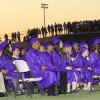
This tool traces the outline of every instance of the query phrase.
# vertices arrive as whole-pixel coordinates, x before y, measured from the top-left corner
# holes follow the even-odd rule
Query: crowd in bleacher
[[[23,41],[27,41],[29,38],[34,36],[35,35],[36,35],[40,38],[44,38],[49,36],[53,36],[51,37],[61,34],[76,34],[87,33],[100,32],[100,20],[87,20],[85,21],[79,21],[69,22],[65,22],[61,24],[62,23],[57,23],[49,25],[45,26],[47,27],[42,26],[41,28],[37,28],[29,29],[27,30],[26,35],[25,34],[22,38],[23,38]],[[19,32],[12,32],[10,41],[16,42],[16,41],[20,42],[21,40],[21,37],[22,33],[18,31]],[[9,39],[7,32],[4,36],[5,40]]]

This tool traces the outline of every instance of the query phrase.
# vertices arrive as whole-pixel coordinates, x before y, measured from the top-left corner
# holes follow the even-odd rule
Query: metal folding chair
[[[44,95],[43,91],[38,87],[38,82],[42,80],[42,77],[34,78],[30,71],[29,66],[28,68],[27,62],[26,62],[23,60],[14,60],[13,64],[14,64],[16,69],[18,73],[18,79],[17,88],[15,90],[15,96],[16,98],[16,94],[18,90],[19,83],[23,83],[26,89],[26,91],[31,98],[32,96],[28,87],[27,84],[32,83],[34,82],[37,86],[40,91],[41,94]],[[27,73],[25,72],[29,72],[31,76],[31,78],[26,78],[22,76],[23,73]]]

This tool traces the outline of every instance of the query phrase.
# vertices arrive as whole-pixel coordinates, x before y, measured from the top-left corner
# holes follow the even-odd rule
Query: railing
[[[27,31],[21,31],[20,34],[20,38],[22,42],[24,37],[25,36],[27,35]],[[12,33],[8,33],[10,34],[7,34],[8,35],[8,39],[11,40],[12,39],[11,34],[12,36]],[[0,38],[1,38],[2,42],[3,41],[5,40],[4,36],[5,34],[2,34]],[[42,34],[40,34],[39,33],[38,38],[43,38]],[[53,36],[51,34],[51,32],[49,36],[49,33],[47,33],[47,37]],[[64,32],[63,32],[59,34],[64,34]]]

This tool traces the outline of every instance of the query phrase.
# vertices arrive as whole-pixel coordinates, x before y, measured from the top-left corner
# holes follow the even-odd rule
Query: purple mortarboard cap
[[[71,46],[74,46],[77,42],[76,41],[72,41],[71,44]]]
[[[38,38],[36,37],[30,39],[30,44],[35,43],[37,40],[38,42]]]
[[[24,47],[20,47],[20,50],[25,50],[25,48]]]
[[[33,38],[34,36],[34,38],[38,38],[38,34],[34,34]]]
[[[70,43],[66,42],[63,44],[63,48],[71,46]]]
[[[85,46],[86,42],[85,41],[81,41],[79,45],[80,48],[83,48]]]
[[[84,47],[79,49],[79,53],[82,53],[89,49],[86,48]]]
[[[45,44],[42,42],[40,42],[40,45],[45,47]]]
[[[16,45],[18,44],[13,44],[12,46],[12,50],[13,52],[16,48],[20,49],[20,46]]]
[[[5,41],[1,43],[0,44],[0,50],[3,50],[4,48],[8,43],[7,39],[6,41]]]
[[[51,43],[53,42],[47,42],[45,45],[45,47],[47,47],[53,44]]]
[[[28,44],[27,50],[30,50],[31,48],[30,44],[29,46]]]
[[[95,39],[93,43],[95,44],[100,43],[100,38],[96,38],[98,39]]]
[[[58,44],[56,43],[60,42],[60,36],[61,35],[57,36],[55,38],[54,37],[52,41],[53,43],[54,44]]]

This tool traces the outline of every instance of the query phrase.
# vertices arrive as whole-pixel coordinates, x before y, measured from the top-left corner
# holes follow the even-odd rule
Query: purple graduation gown
[[[81,71],[79,71],[79,75],[78,76],[81,80],[82,82],[87,84],[88,82],[92,82],[92,71],[88,70],[88,67],[90,67],[88,61],[85,59],[87,58],[85,58],[81,55],[73,61],[73,64],[75,68],[81,68]]]
[[[78,52],[75,50],[73,50],[72,53],[71,57],[76,58],[78,56]]]
[[[8,74],[4,74],[4,77],[7,76],[11,77],[15,79],[19,78],[18,77],[18,74],[14,72],[14,67],[11,60],[9,59],[4,55],[3,55],[1,56],[0,57],[0,68],[2,68],[8,70]]]
[[[74,78],[74,73],[71,71],[69,71],[65,69],[68,64],[67,62],[69,61],[65,58],[60,57],[60,56],[54,49],[51,53],[52,61],[54,65],[56,70],[59,71],[65,71],[67,74],[67,84],[71,84],[74,80],[75,76]]]
[[[100,58],[99,54],[98,54],[95,52],[91,52],[89,57],[92,69],[93,73],[98,74],[100,75]]]
[[[50,58],[49,57],[48,53],[46,52],[40,52],[40,55],[42,59],[43,57],[42,61],[43,65],[47,66],[47,70],[54,72],[56,76],[56,84],[58,84],[60,79],[60,75],[58,71],[56,71],[54,66],[53,65]]]
[[[42,89],[48,88],[51,84],[56,83],[57,79],[55,72],[50,71],[49,72],[48,67],[47,64],[48,66],[47,62],[48,63],[47,59],[45,62],[45,58],[44,60],[45,56],[44,58],[40,51],[32,49],[31,49],[26,53],[25,58],[27,62],[31,72],[34,77],[42,77],[42,80],[38,82],[39,87]],[[47,68],[46,70],[41,70],[42,65],[43,66],[46,66]]]
[[[61,58],[59,54],[54,50],[50,53],[49,60],[50,58],[55,70],[58,71],[64,71],[62,69],[61,62]]]
[[[65,70],[67,74],[67,84],[72,84],[73,81],[77,81],[76,80],[74,73],[75,73],[73,69],[72,61],[69,62],[69,61],[66,55],[63,55],[61,62],[61,67],[62,65],[63,70]],[[68,66],[71,66],[72,68],[72,70],[68,70],[64,69]]]

